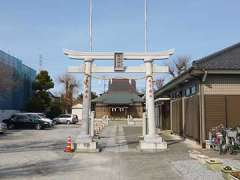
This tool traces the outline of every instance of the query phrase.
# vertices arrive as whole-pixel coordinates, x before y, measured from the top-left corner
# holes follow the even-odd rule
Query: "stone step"
[[[109,126],[120,125],[127,125],[128,123],[127,119],[125,120],[110,120],[109,122]]]

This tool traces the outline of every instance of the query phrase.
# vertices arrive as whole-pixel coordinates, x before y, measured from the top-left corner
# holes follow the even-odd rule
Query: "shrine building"
[[[95,113],[96,118],[102,118],[107,116],[112,120],[126,120],[129,118],[142,118],[143,113],[144,109],[144,101],[142,97],[143,95],[137,91],[136,86],[136,82],[135,80],[125,79],[113,79],[109,81],[108,90],[97,98],[92,100],[93,103],[95,103]]]

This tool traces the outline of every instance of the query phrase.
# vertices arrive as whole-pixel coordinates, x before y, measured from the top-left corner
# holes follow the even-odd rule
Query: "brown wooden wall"
[[[200,121],[199,104],[199,97],[198,95],[194,95],[196,96],[189,97],[185,99],[184,100],[184,108],[185,112],[184,117],[185,115],[184,130],[183,135],[189,138],[193,139],[197,141],[200,141]]]
[[[162,106],[161,105],[162,118],[162,122],[163,120],[162,125],[162,129],[165,130],[169,130],[171,129],[170,114],[170,104],[171,103],[167,102]]]
[[[182,133],[182,99],[178,99],[172,102],[172,131],[177,134],[181,135]]]
[[[211,128],[220,125],[218,124],[223,124],[224,126],[229,128],[233,128],[240,125],[240,95],[205,95],[205,127],[206,137],[208,137],[208,133]],[[199,96],[195,94],[195,96],[185,98],[184,100],[179,99],[172,102],[172,129],[174,133],[188,137],[197,141],[200,141],[200,132],[201,128],[200,127]],[[182,113],[182,101],[184,101],[184,115]],[[183,115],[185,120],[182,120]],[[183,126],[184,123],[184,128]]]
[[[230,96],[226,96],[227,115],[227,127],[231,127],[233,128],[240,125],[240,96],[234,95]]]
[[[220,124],[224,124],[222,125],[226,126],[226,111],[225,96],[223,95],[206,95],[205,98],[205,119],[206,133],[206,137],[208,137],[208,133],[211,128],[214,127],[218,126]]]
[[[224,126],[229,128],[233,128],[240,125],[240,96],[238,95],[205,95],[205,111],[206,131],[206,138],[210,129],[219,125],[219,124],[223,124]]]
[[[134,118],[142,118],[143,112],[143,105],[134,105],[136,106],[133,105],[131,106],[129,106],[128,110],[128,114],[129,114]]]
[[[101,118],[105,115],[111,116],[110,115],[110,111],[108,107],[103,105],[96,105],[95,110],[95,114],[96,118],[100,119]]]

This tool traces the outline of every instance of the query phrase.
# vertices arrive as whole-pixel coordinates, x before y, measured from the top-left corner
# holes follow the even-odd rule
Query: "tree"
[[[64,86],[64,91],[61,96],[61,100],[63,101],[64,107],[65,112],[70,113],[71,113],[71,111],[74,99],[74,93],[76,93],[78,88],[79,88],[79,83],[75,78],[75,77],[69,74],[65,73],[66,74],[60,75],[58,79],[60,83]]]
[[[158,90],[162,88],[164,84],[165,80],[164,78],[160,78],[156,79],[155,83],[156,87],[156,90]]]
[[[40,72],[36,77],[35,81],[33,82],[33,86],[34,94],[30,101],[27,104],[27,110],[33,112],[45,112],[49,111],[49,108],[51,104],[51,99],[49,96],[49,92],[48,90],[54,87],[54,85],[53,81],[49,75],[47,71],[43,70],[45,71],[40,71]]]
[[[74,104],[78,104],[78,103],[82,104],[83,102],[83,94],[81,93],[74,102]],[[92,100],[98,97],[97,93],[95,92],[91,92],[91,98]],[[94,111],[96,104],[97,103],[91,103],[91,110]]]
[[[46,116],[52,119],[58,116],[63,113],[63,106],[60,101],[54,101],[52,102],[51,103],[49,109],[49,110],[46,115],[48,115]]]
[[[18,85],[20,81],[20,79],[18,75],[14,69],[14,68],[9,65],[6,64],[2,62],[0,62],[0,91],[5,92],[3,91],[8,91],[12,89]]]
[[[48,73],[48,71],[43,70],[45,71],[40,71],[40,72],[36,77],[35,81],[33,83],[33,89],[36,91],[45,91],[45,92],[50,89],[53,88],[54,88],[54,84],[52,79],[51,78]]]
[[[168,64],[169,68],[169,74],[174,78],[178,76],[182,73],[186,71],[189,67],[190,66],[191,58],[188,56],[180,56],[178,57],[170,63]]]
[[[82,93],[77,97],[76,102],[78,103],[82,103],[83,101],[83,94]],[[91,99],[94,99],[98,97],[97,93],[95,92],[91,92]]]
[[[48,111],[51,104],[51,100],[49,96],[48,92],[42,91],[36,91],[31,99],[27,104],[27,105],[26,109],[31,112],[42,112],[46,113]]]

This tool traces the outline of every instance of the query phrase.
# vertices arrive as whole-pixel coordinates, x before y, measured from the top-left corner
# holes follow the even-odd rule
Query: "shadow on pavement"
[[[134,144],[138,144],[140,142],[138,141],[127,141],[129,142],[120,143],[116,143],[113,145],[108,145],[105,143],[101,143],[100,142],[99,147],[104,149],[105,148],[122,147],[120,146],[122,146]]]
[[[76,171],[79,170],[79,166],[78,168],[76,165],[68,163],[69,161],[70,160],[62,159],[58,159],[60,160],[47,161],[43,162],[39,162],[25,165],[26,164],[4,168],[0,168],[0,177],[3,178],[12,178],[24,176],[33,176],[40,175],[45,176],[59,172],[64,172],[76,170]]]
[[[57,151],[59,150],[63,150],[65,146],[66,142],[64,141],[36,141],[32,142],[16,144],[6,144],[0,145],[0,153],[8,153],[21,152],[34,151],[51,150]]]
[[[185,139],[180,139],[182,140],[169,140],[165,141],[167,142],[167,145],[172,145],[180,143],[185,141]]]

